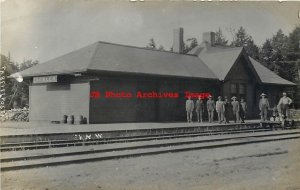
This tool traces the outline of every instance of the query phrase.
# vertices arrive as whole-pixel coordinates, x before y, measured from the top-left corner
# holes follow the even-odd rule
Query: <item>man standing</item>
[[[244,123],[246,123],[244,121],[246,117],[247,109],[247,104],[244,100],[244,98],[241,98],[240,105],[240,114],[241,122]]]
[[[237,99],[234,95],[232,98],[232,103],[231,101],[233,113],[234,119],[235,124],[237,122],[239,122],[239,112],[240,108],[239,103],[236,99]]]
[[[222,97],[220,96],[219,95],[218,100],[216,103],[216,111],[218,115],[218,122],[221,123],[224,119],[224,112],[225,108],[224,103],[222,100]]]
[[[287,118],[288,118],[288,112],[289,106],[292,102],[292,100],[288,97],[287,96],[286,92],[283,92],[283,96],[280,100],[278,104],[278,106],[280,109],[281,114],[282,116],[280,117]]]
[[[192,101],[190,96],[189,96],[187,101],[186,102],[186,106],[187,118],[187,122],[192,122],[193,111],[194,109],[194,104],[193,99]]]
[[[197,117],[198,122],[202,121],[201,122],[202,124],[203,120],[202,117],[204,110],[204,106],[203,101],[199,95],[197,102],[196,100],[196,106],[195,106]]]
[[[259,106],[261,118],[261,121],[266,121],[267,119],[267,112],[270,107],[268,99],[266,98],[266,94],[262,93],[261,96],[261,98],[259,102]]]
[[[224,115],[225,119],[224,117],[225,123],[229,123],[229,119],[230,107],[230,103],[225,95],[224,108],[225,108],[224,113]]]
[[[212,123],[213,121],[214,116],[215,104],[214,100],[212,100],[212,96],[211,95],[207,98],[209,98],[207,102],[207,106],[208,116],[209,122]]]

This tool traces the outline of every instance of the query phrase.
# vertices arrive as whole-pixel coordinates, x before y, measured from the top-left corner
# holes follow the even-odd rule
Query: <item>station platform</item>
[[[80,125],[58,124],[43,122],[9,122],[1,123],[1,129],[0,142],[1,146],[8,143],[37,142],[78,141],[82,142],[91,141],[104,141],[114,139],[120,139],[139,138],[163,136],[173,136],[193,134],[227,133],[240,131],[271,130],[281,126],[280,122],[265,122],[261,123],[260,120],[248,120],[244,123],[236,123],[232,122],[227,124],[220,124],[216,122],[212,123],[205,122],[201,123],[196,122],[192,123],[183,122],[163,123],[124,123],[102,124],[86,124]]]
[[[5,122],[1,123],[0,130],[1,131],[0,136],[22,135],[43,134],[52,134],[84,132],[103,131],[117,131],[132,130],[153,129],[157,129],[189,127],[203,127],[218,126],[220,125],[225,126],[229,126],[235,124],[241,124],[232,122],[228,124],[220,124],[217,122],[212,123],[206,122],[200,123],[196,122],[190,123],[185,122],[153,123],[123,123],[101,124],[84,124],[80,125],[60,124],[55,124],[47,122]],[[249,124],[260,123],[260,120],[247,120],[245,124]]]

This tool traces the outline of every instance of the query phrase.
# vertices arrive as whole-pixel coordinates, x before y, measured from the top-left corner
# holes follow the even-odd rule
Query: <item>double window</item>
[[[246,89],[247,88],[246,84],[242,83],[231,83],[230,89],[231,97],[234,96],[238,97],[239,101],[242,96],[245,100],[246,98],[246,92],[247,94]]]

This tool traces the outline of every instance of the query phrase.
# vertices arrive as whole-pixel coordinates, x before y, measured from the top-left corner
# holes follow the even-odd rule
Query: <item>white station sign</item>
[[[45,76],[37,77],[33,77],[33,83],[53,83],[57,82],[57,75],[53,75],[49,76]]]

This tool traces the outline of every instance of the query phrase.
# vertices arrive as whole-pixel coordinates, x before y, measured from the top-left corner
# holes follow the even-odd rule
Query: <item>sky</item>
[[[86,0],[1,0],[1,53],[5,55],[10,54],[12,60],[20,63],[24,60],[37,60],[41,63],[98,41],[103,41],[133,46],[144,47],[148,44],[150,38],[154,38],[156,43],[164,46],[168,51],[172,45],[174,28],[184,27],[184,40],[195,36],[200,43],[202,42],[202,32],[215,31],[220,27],[227,39],[232,40],[231,31],[243,26],[252,37],[257,45],[261,45],[267,38],[271,38],[281,28],[285,34],[289,34],[300,22],[299,14],[300,8],[300,2],[237,2],[169,1],[147,1],[141,2]]]

